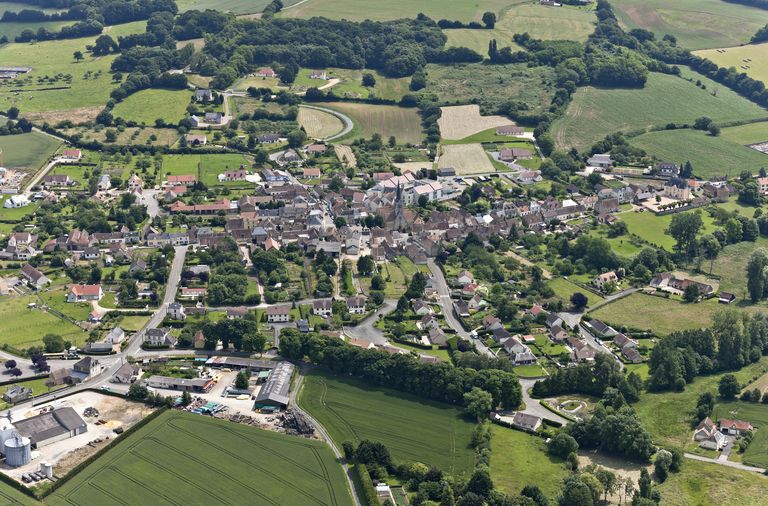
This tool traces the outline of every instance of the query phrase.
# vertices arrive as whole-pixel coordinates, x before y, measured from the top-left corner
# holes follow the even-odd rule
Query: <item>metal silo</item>
[[[4,451],[6,458],[6,463],[10,466],[15,467],[19,467],[29,463],[31,460],[31,443],[29,438],[21,436],[17,431],[13,436],[6,440],[4,444]]]

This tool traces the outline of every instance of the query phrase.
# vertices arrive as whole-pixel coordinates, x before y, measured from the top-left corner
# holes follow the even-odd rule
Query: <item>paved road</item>
[[[612,356],[618,363],[621,371],[625,369],[625,365],[618,356],[600,340],[597,339],[582,326],[579,324],[578,329],[580,337],[586,341],[589,346],[599,353],[606,353]]]
[[[526,406],[526,409],[521,412],[559,422],[565,425],[571,422],[561,416],[550,411],[542,406],[539,402],[539,400],[531,397],[528,392],[538,380],[532,379],[524,379],[519,379],[522,389],[522,396]]]
[[[160,215],[162,211],[158,202],[157,197],[161,192],[159,190],[149,189],[143,189],[141,196],[141,203],[147,208],[147,212],[150,220]]]
[[[688,453],[684,453],[685,457],[690,459],[713,464],[718,465],[722,465],[724,466],[742,470],[760,473],[764,473],[766,470],[762,468],[750,466],[734,462],[717,460],[693,454]]]
[[[397,301],[390,299],[385,299],[382,305],[377,311],[358,323],[358,326],[343,327],[343,333],[352,338],[359,339],[364,339],[372,342],[377,345],[381,346],[387,344],[388,340],[380,329],[375,327],[375,323],[381,318],[392,312],[396,307]]]
[[[322,139],[326,141],[331,141],[342,137],[347,134],[353,129],[354,125],[352,119],[348,116],[344,114],[337,111],[326,108],[310,105],[302,104],[301,107],[312,109],[328,113],[340,119],[344,124],[344,128],[341,132],[331,136]]]

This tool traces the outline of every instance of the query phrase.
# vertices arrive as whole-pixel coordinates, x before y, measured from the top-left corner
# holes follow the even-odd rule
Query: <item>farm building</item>
[[[14,404],[28,399],[32,396],[33,392],[30,388],[24,387],[19,385],[15,385],[3,393],[2,397],[5,402],[10,404]]]
[[[214,383],[211,379],[205,378],[199,378],[191,379],[170,377],[154,375],[147,380],[147,387],[184,391],[198,393],[206,393],[213,387]]]
[[[238,357],[224,356],[215,356],[210,358],[206,362],[206,366],[213,368],[228,368],[233,370],[248,369],[253,371],[270,370],[275,369],[279,363],[269,360],[262,360]]]
[[[286,408],[289,402],[289,395],[292,377],[295,368],[294,365],[288,362],[280,362],[273,370],[256,397],[254,405],[254,409],[270,408]]]
[[[15,428],[21,435],[30,438],[33,447],[37,448],[79,435],[87,432],[87,425],[72,407],[64,407],[43,413],[26,419],[14,422]]]

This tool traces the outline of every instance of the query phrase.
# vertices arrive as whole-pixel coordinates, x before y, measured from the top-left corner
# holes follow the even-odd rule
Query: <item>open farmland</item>
[[[28,22],[0,22],[0,37],[5,36],[11,41],[12,41],[24,31],[27,30],[32,30],[36,32],[41,28],[42,28],[50,32],[56,32],[61,30],[65,26],[73,25],[76,21],[46,21],[36,22],[30,21]],[[0,3],[0,15],[2,12],[4,7]],[[28,5],[27,8],[34,8]]]
[[[203,11],[207,9],[212,9],[224,12],[230,12],[237,15],[244,14],[249,14],[261,12],[270,2],[270,0],[179,0],[177,3],[180,11],[196,10]],[[289,6],[299,2],[299,0],[283,0],[284,6]]]
[[[654,32],[659,38],[666,34],[674,35],[678,40],[678,45],[691,49],[699,49],[728,46],[734,46],[747,42],[756,31],[768,22],[768,11],[756,8],[720,0],[676,0],[672,2],[665,0],[613,0],[611,4],[623,27],[628,29],[641,28]]]
[[[399,100],[409,92],[410,77],[396,78],[387,77],[373,69],[358,69],[326,68],[321,70],[325,71],[329,80],[313,79],[309,77],[315,70],[302,68],[291,87],[291,92],[300,93],[311,87],[323,88],[326,92],[332,90],[336,96],[354,98],[382,98],[388,100]],[[366,87],[362,85],[362,77],[365,72],[373,75],[376,81],[374,87]],[[335,84],[331,83],[330,79],[339,80]]]
[[[420,12],[436,20],[443,18],[458,19],[466,22],[481,19],[483,12],[488,11],[499,13],[509,4],[509,0],[479,0],[475,2],[469,2],[465,0],[389,0],[385,3],[378,0],[308,0],[304,2],[299,2],[295,7],[284,9],[279,15],[283,17],[308,18],[320,16],[332,19],[345,19],[353,21],[361,21],[367,19],[378,21],[405,18],[415,18]]]
[[[746,289],[746,268],[750,255],[755,249],[762,248],[768,249],[768,239],[759,236],[756,242],[741,242],[725,246],[713,263],[713,268],[712,273],[719,277],[720,289],[734,294],[740,299],[744,299],[748,297],[748,293]],[[753,216],[750,208],[744,215],[749,217]],[[709,267],[709,263],[705,262],[702,268],[708,271]]]
[[[671,473],[665,482],[657,486],[663,497],[662,504],[673,506],[707,505],[730,506],[758,506],[765,503],[765,491],[768,486],[768,478],[753,472],[744,471],[709,463],[690,460],[686,460],[680,473]]]
[[[124,144],[129,145],[143,145],[147,144],[163,146],[170,146],[174,144],[178,141],[180,136],[177,130],[172,128],[137,127],[133,128],[125,128],[122,132],[113,128],[117,135],[116,144],[120,145]],[[106,142],[106,133],[110,128],[90,128],[82,126],[60,130],[67,135],[80,134],[83,141],[95,140],[102,143]],[[59,174],[59,169],[63,166],[59,165],[54,172]]]
[[[355,125],[351,135],[355,138],[369,138],[375,133],[379,133],[385,141],[390,136],[395,136],[399,143],[419,143],[422,139],[421,120],[416,109],[385,105],[374,105],[358,103],[336,102],[322,103],[323,106],[337,111],[350,117]]]
[[[322,139],[333,135],[343,130],[344,125],[340,119],[332,114],[315,109],[300,107],[297,119],[298,124],[303,127],[309,137]]]
[[[351,379],[337,378],[315,370],[306,376],[299,398],[300,405],[323,425],[338,446],[345,441],[358,442],[364,438],[384,443],[398,462],[417,461],[436,466],[449,473],[460,475],[471,471],[473,464],[473,455],[470,446],[473,424],[464,418],[460,410],[454,406],[433,402],[391,390],[368,385]]]
[[[0,136],[0,151],[3,153],[0,157],[0,165],[9,168],[13,168],[22,169],[31,173],[36,171],[41,168],[46,161],[61,146],[61,141],[50,136],[36,132],[32,132],[23,134],[4,136]]]
[[[495,168],[481,144],[477,143],[473,144],[467,144],[445,145],[441,146],[442,153],[438,161],[438,168],[454,168],[457,175],[464,175],[482,173],[494,172]]]
[[[217,178],[218,174],[228,170],[234,170],[239,169],[242,164],[247,168],[250,164],[243,154],[217,154],[185,155],[171,154],[163,157],[163,164],[161,172],[163,181],[167,175],[186,175],[190,174],[198,176],[203,183],[208,186],[214,186],[219,184]]]
[[[696,176],[703,178],[726,175],[730,177],[736,176],[745,170],[756,174],[760,168],[768,166],[768,155],[727,139],[722,136],[714,137],[705,132],[693,130],[676,130],[652,132],[630,139],[631,144],[645,150],[649,155],[653,155],[662,160],[673,161],[679,163],[689,160],[692,164]]]
[[[478,104],[461,106],[441,107],[441,116],[438,121],[442,137],[451,140],[457,140],[462,139],[491,128],[505,125],[514,124],[510,120],[504,117],[496,115],[490,116],[481,116]]]
[[[692,79],[694,82],[671,75],[651,73],[643,89],[581,87],[577,91],[564,116],[553,124],[553,132],[558,147],[565,149],[575,146],[579,149],[587,148],[610,133],[645,130],[653,126],[662,126],[668,123],[691,124],[697,117],[706,116],[717,122],[724,122],[768,117],[768,111],[745,99],[734,92],[686,68],[682,76]],[[708,89],[702,89],[693,84],[699,79]],[[711,93],[716,89],[717,95]]]
[[[4,295],[0,300],[0,345],[7,344],[18,349],[27,348],[31,346],[42,346],[42,337],[49,333],[57,334],[77,345],[83,343],[88,336],[83,330],[71,323],[39,309],[29,309],[27,304],[40,301],[34,296],[9,297]]]
[[[87,467],[47,499],[48,505],[83,504],[129,504],[121,499],[130,497],[130,504],[221,504],[244,505],[257,503],[270,504],[352,505],[352,500],[340,468],[329,448],[320,441],[288,436],[198,415],[169,410],[135,432]],[[242,474],[246,468],[251,475]]]
[[[336,144],[338,145],[334,145],[334,150],[337,157],[344,167],[357,167],[357,162],[356,157],[354,153],[350,147],[345,145],[340,145]]]
[[[768,141],[768,122],[757,122],[738,126],[723,128],[721,132],[721,137],[728,140],[736,143],[745,145],[759,143]]]
[[[711,60],[719,66],[725,68],[734,67],[739,72],[745,73],[754,79],[768,83],[768,60],[765,56],[768,52],[768,43],[750,44],[742,46],[696,51],[695,55]]]
[[[768,405],[760,403],[753,403],[741,401],[732,401],[730,402],[721,402],[716,405],[713,411],[712,419],[719,420],[723,418],[743,420],[750,422],[753,426],[757,428],[752,441],[746,450],[742,455],[741,461],[745,464],[764,468],[768,468],[768,431],[760,429],[768,428]]]
[[[115,117],[119,117],[129,121],[134,121],[139,124],[155,125],[155,119],[161,119],[170,124],[176,124],[185,116],[187,107],[190,103],[191,92],[184,90],[148,89],[133,94],[115,106],[112,112]]]

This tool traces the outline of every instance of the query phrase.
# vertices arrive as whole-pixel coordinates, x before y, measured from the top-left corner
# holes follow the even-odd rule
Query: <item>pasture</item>
[[[404,18],[415,18],[420,12],[436,20],[443,18],[458,19],[467,22],[474,20],[480,21],[482,14],[486,11],[492,11],[498,14],[509,4],[509,0],[479,0],[475,2],[468,2],[464,0],[390,0],[386,2],[375,0],[308,0],[293,7],[283,9],[278,15],[282,17],[307,18],[318,16],[334,19],[345,19],[353,21],[361,21],[367,19],[377,21]]]
[[[404,95],[409,93],[410,78],[393,78],[387,77],[372,69],[356,69],[328,68],[320,70],[325,70],[329,80],[313,79],[309,77],[315,71],[311,69],[301,69],[290,89],[295,93],[300,93],[311,87],[319,88],[333,84],[329,81],[333,79],[340,81],[324,90],[331,91],[337,96],[352,98],[381,98],[389,100],[400,100]],[[373,75],[376,81],[374,87],[366,87],[362,85],[362,77],[365,72]]]
[[[385,141],[391,136],[395,136],[399,143],[420,143],[423,137],[421,126],[421,120],[416,109],[385,105],[374,105],[359,103],[337,102],[329,102],[321,104],[323,106],[349,116],[353,121],[355,126],[349,138],[369,138],[375,133],[379,133]]]
[[[493,172],[496,170],[488,155],[479,143],[465,144],[445,145],[441,146],[441,155],[438,160],[438,168],[454,168],[457,175],[464,175]]]
[[[765,491],[768,486],[768,478],[753,472],[744,471],[714,464],[686,459],[680,473],[671,473],[668,478],[663,484],[657,485],[662,496],[664,505],[678,506],[701,505],[736,506],[758,506],[765,503]]]
[[[61,145],[61,141],[48,135],[36,132],[31,132],[23,134],[4,136],[0,136],[0,166],[18,169],[33,173],[39,170]]]
[[[738,126],[723,128],[721,133],[721,137],[732,142],[744,145],[759,143],[768,141],[768,122],[757,122]]]
[[[672,252],[676,241],[669,235],[666,232],[672,220],[672,215],[658,216],[648,211],[640,213],[634,212],[625,212],[620,215],[621,220],[627,224],[629,232],[652,244]],[[701,217],[704,225],[701,234],[713,232],[717,228],[708,213],[701,211]]]
[[[565,115],[554,123],[553,132],[557,145],[562,149],[573,147],[580,149],[587,148],[610,133],[619,131],[628,132],[648,129],[653,126],[662,126],[668,123],[691,124],[697,117],[706,116],[717,122],[723,122],[768,117],[767,111],[730,90],[711,81],[696,73],[686,69],[683,75],[695,82],[666,74],[650,73],[644,89],[579,87],[568,107]],[[702,89],[693,84],[699,79],[708,89]],[[717,96],[713,95],[712,90],[717,90]]]
[[[737,71],[745,73],[754,79],[768,83],[768,60],[764,57],[768,49],[768,43],[750,44],[742,46],[713,49],[697,51],[694,54],[701,57],[709,59],[719,66],[724,68],[735,67]]]
[[[768,249],[768,239],[759,236],[757,242],[741,242],[725,246],[713,263],[713,268],[712,273],[720,277],[720,289],[734,294],[740,299],[748,298],[748,294],[746,290],[746,267],[752,252],[759,248],[764,248]],[[710,263],[706,262],[702,265],[702,269],[708,271]],[[744,212],[744,216],[752,217],[752,212]]]
[[[627,29],[641,28],[653,31],[660,39],[665,33],[677,37],[679,45],[689,49],[700,49],[738,45],[747,42],[756,31],[768,22],[768,11],[735,3],[725,2],[721,0],[676,0],[672,2],[665,0],[613,0],[611,5],[622,26]]]
[[[363,439],[378,441],[386,445],[397,462],[417,461],[436,466],[449,474],[460,475],[471,472],[474,458],[470,445],[473,424],[463,416],[459,408],[450,405],[433,402],[403,393],[370,385],[348,378],[339,378],[314,370],[307,375],[299,395],[299,404],[323,425],[338,446],[345,441],[358,442]]]
[[[328,447],[319,441],[289,436],[212,418],[176,411],[168,411],[127,437],[46,499],[50,506],[70,504],[127,504],[122,498],[130,497],[130,504],[182,503],[187,504],[223,504],[244,505],[257,503],[345,506],[353,504],[341,468]]]
[[[191,155],[172,154],[163,156],[163,165],[161,170],[162,180],[168,175],[186,175],[191,174],[195,175],[207,186],[214,186],[219,184],[217,178],[218,174],[228,170],[234,170],[239,169],[242,164],[249,169],[250,163],[242,154],[211,154]]]
[[[546,496],[552,501],[557,497],[562,485],[562,481],[568,473],[562,460],[547,454],[545,442],[542,438],[520,431],[491,424],[491,460],[490,465],[491,477],[496,487],[509,494],[518,494],[526,485],[535,484],[539,486]]]
[[[146,89],[133,94],[121,102],[117,103],[112,111],[114,116],[122,118],[128,121],[134,121],[139,124],[154,126],[156,119],[160,119],[169,124],[177,124],[186,114],[186,108],[190,103],[191,93],[187,90]]]
[[[722,136],[714,137],[705,132],[693,130],[654,131],[631,139],[630,144],[645,150],[649,155],[653,155],[660,159],[680,163],[686,160],[691,162],[696,176],[703,178],[726,175],[732,177],[739,175],[743,171],[758,172],[760,168],[768,166],[768,155],[727,139]]]
[[[745,464],[768,469],[768,431],[762,429],[768,428],[768,405],[764,404],[739,401],[730,402],[718,402],[713,411],[713,420],[719,420],[723,418],[743,420],[749,422],[756,428],[752,442],[741,456],[741,461]]]
[[[318,110],[304,107],[300,107],[297,119],[298,124],[303,127],[309,137],[322,139],[333,135],[342,131],[344,127],[343,122],[336,116],[332,114]]]
[[[207,9],[211,9],[226,12],[230,12],[237,15],[259,13],[270,3],[270,0],[180,0],[177,2],[180,12],[191,10],[198,10],[203,11]],[[291,6],[300,0],[283,0],[284,6]]]
[[[7,37],[9,41],[12,41],[25,30],[32,30],[36,33],[41,27],[50,32],[58,32],[65,26],[73,25],[76,21],[43,21],[39,22],[0,22],[0,37],[5,36]],[[3,11],[3,5],[0,3],[0,15]],[[25,8],[36,8],[36,6],[28,6]]]
[[[49,333],[59,334],[65,339],[76,345],[82,344],[89,335],[83,330],[71,323],[39,309],[28,309],[27,304],[34,302],[39,303],[39,299],[34,296],[23,296],[15,297],[3,296],[0,301],[0,345],[7,344],[18,349],[27,348],[31,346],[42,346],[42,337]]]
[[[482,116],[478,105],[472,105],[441,107],[441,116],[438,121],[442,137],[449,140],[457,140],[465,138],[486,130],[501,126],[513,124],[511,120],[502,116],[495,115],[489,116]]]

